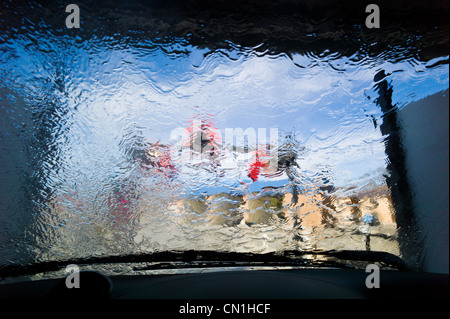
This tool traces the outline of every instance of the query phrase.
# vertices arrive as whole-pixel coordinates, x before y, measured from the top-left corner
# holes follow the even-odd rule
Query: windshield
[[[448,53],[441,49],[448,46],[448,24],[423,34],[387,27],[379,31],[367,30],[363,22],[334,28],[329,22],[295,20],[297,16],[284,10],[259,20],[194,7],[171,7],[156,2],[147,7],[132,1],[111,1],[100,7],[95,1],[80,3],[80,28],[66,26],[66,4],[58,1],[52,6],[8,1],[2,5],[0,40],[0,126],[1,142],[0,265],[26,264],[104,256],[119,256],[165,251],[203,250],[225,252],[265,253],[278,251],[349,250],[387,252],[408,260],[419,247],[412,233],[417,222],[400,211],[398,202],[411,200],[415,195],[401,183],[405,182],[400,133],[394,114],[399,114],[410,105],[431,96],[448,95]]]

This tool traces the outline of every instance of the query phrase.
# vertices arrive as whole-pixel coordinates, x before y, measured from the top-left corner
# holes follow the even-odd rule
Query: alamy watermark
[[[262,162],[267,170],[276,171],[278,167],[279,133],[277,128],[226,128],[223,130],[219,130],[209,123],[198,120],[194,120],[191,126],[187,128],[180,127],[172,130],[170,134],[170,139],[177,147],[179,157],[183,163],[198,163],[207,160],[214,160],[219,159],[222,168],[227,169],[238,168],[242,163],[247,162],[258,161]]]
[[[370,289],[375,288],[380,288],[380,271],[379,266],[378,266],[374,264],[368,264],[366,268],[366,273],[370,273],[366,278],[365,283],[366,287]]]
[[[80,28],[80,10],[78,5],[74,4],[69,4],[68,6],[67,4],[65,11],[70,14],[66,17],[65,24],[67,28]]]
[[[365,23],[367,28],[380,28],[380,10],[378,5],[374,4],[368,4],[366,8],[365,13],[370,13],[367,17]]]
[[[68,29],[74,28],[80,28],[80,10],[78,4],[70,4],[66,6],[65,12],[70,14],[66,17],[65,24]],[[370,29],[375,28],[380,28],[380,10],[378,5],[374,4],[370,4],[366,6],[365,12],[370,13],[366,18],[365,23],[366,27]]]
[[[365,272],[370,274],[366,277],[365,284],[368,289],[380,288],[380,267],[374,264],[370,264],[366,266]],[[65,284],[68,289],[74,289],[80,288],[80,270],[78,266],[74,264],[66,266],[65,272],[69,274],[65,280]]]
[[[78,266],[74,264],[73,264],[66,266],[65,272],[70,274],[66,277],[65,284],[68,289],[79,288],[80,288],[80,270]]]

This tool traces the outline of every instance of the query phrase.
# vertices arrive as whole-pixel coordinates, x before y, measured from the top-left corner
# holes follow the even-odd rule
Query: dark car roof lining
[[[276,1],[261,0],[255,1],[240,0],[214,1],[210,0],[166,1],[162,0],[152,1],[133,0],[123,1],[98,1],[92,0],[79,3],[81,20],[81,32],[77,32],[76,36],[83,40],[108,37],[114,42],[115,46],[139,44],[143,37],[162,44],[169,44],[175,39],[184,39],[187,44],[212,50],[221,49],[231,49],[237,46],[250,47],[256,52],[315,54],[315,55],[336,53],[349,57],[360,53],[362,57],[383,54],[394,59],[398,56],[404,58],[413,57],[424,62],[448,54],[448,1],[398,1],[380,0],[376,2],[380,9],[380,21],[381,25],[379,29],[369,29],[364,25],[368,15],[365,11],[366,6],[374,1],[342,0],[301,1],[290,0]],[[0,24],[5,33],[13,37],[32,30],[46,31],[58,36],[75,35],[76,30],[68,30],[64,24],[66,1],[57,1],[51,2],[40,0],[36,1],[37,5],[30,8],[28,1],[14,1],[14,5],[2,9],[8,22],[0,18]],[[33,24],[34,28],[24,32],[21,27],[28,24]],[[56,12],[61,12],[61,19],[54,19]]]

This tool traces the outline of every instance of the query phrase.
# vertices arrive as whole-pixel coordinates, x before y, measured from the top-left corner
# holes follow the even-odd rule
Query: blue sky
[[[439,59],[425,63],[409,59],[399,62],[385,61],[378,57],[355,62],[349,57],[330,55],[323,57],[308,55],[293,55],[292,59],[285,55],[256,54],[251,48],[237,48],[229,52],[213,52],[178,43],[177,48],[187,53],[175,54],[170,47],[163,48],[145,43],[139,48],[111,48],[100,41],[93,44],[76,42],[74,46],[51,43],[47,40],[38,41],[37,47],[30,46],[29,40],[20,40],[2,45],[15,54],[2,55],[1,62],[3,74],[12,85],[24,88],[22,93],[31,104],[45,92],[58,100],[69,110],[66,121],[60,125],[66,125],[64,143],[61,147],[66,173],[72,170],[87,172],[108,163],[97,173],[109,175],[108,170],[116,166],[121,167],[121,142],[129,136],[139,136],[148,140],[170,143],[170,132],[177,127],[186,127],[189,120],[202,114],[212,114],[221,133],[227,128],[278,128],[280,135],[294,131],[297,141],[307,149],[299,163],[305,178],[313,177],[325,169],[330,171],[333,182],[341,187],[360,180],[361,176],[380,177],[386,161],[382,133],[372,124],[371,115],[381,122],[381,110],[372,102],[376,95],[373,91],[373,76],[382,69],[391,74],[390,79],[394,89],[393,99],[400,109],[412,102],[448,88],[448,63],[431,68]],[[64,86],[64,93],[49,90],[49,83],[54,83],[58,74]],[[38,51],[43,47],[56,49],[51,55]],[[229,184],[218,180],[218,187]]]

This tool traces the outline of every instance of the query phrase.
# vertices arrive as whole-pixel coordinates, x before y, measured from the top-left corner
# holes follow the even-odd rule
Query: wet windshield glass
[[[401,34],[401,43],[379,44],[380,39],[395,35],[391,29],[373,39],[351,39],[344,29],[339,36],[354,47],[335,47],[339,29],[332,35],[320,29],[328,22],[315,22],[310,29],[291,30],[284,11],[270,18],[262,27],[275,32],[274,38],[252,36],[259,33],[256,24],[241,22],[242,35],[232,28],[240,16],[199,17],[191,20],[190,12],[204,12],[197,8],[172,10],[166,6],[143,7],[112,2],[109,6],[96,7],[94,2],[80,7],[81,29],[64,26],[66,4],[58,3],[53,7],[23,5],[15,8],[13,2],[6,2],[2,10],[0,38],[0,104],[1,163],[0,262],[24,264],[35,262],[189,249],[262,253],[285,250],[363,250],[384,251],[402,257],[397,213],[392,192],[392,160],[388,149],[395,141],[396,132],[387,116],[431,95],[448,93],[448,53],[427,54],[418,49],[421,44],[433,48],[449,41],[444,34],[435,33],[432,44],[421,42],[421,34]],[[363,25],[350,27],[353,32],[361,32]]]

